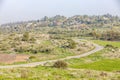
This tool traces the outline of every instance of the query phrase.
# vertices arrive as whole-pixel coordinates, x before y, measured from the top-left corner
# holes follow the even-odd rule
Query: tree
[[[49,19],[46,15],[43,19],[43,21],[48,21]]]

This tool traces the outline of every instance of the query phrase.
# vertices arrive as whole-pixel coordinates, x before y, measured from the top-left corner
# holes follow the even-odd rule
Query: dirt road
[[[95,48],[95,49],[88,52],[84,53],[80,55],[75,56],[71,56],[64,58],[54,60],[50,60],[38,62],[29,63],[25,64],[11,65],[4,66],[0,66],[0,69],[5,69],[3,68],[7,69],[12,68],[25,67],[34,67],[39,65],[43,66],[46,62],[47,63],[55,62],[59,60],[66,60],[75,58],[79,58],[87,56],[92,54],[103,49],[105,47],[100,46],[96,44],[94,44]]]

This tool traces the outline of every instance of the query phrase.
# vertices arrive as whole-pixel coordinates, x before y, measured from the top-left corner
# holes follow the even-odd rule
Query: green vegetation
[[[120,39],[120,18],[117,16],[113,16],[109,14],[105,14],[105,15],[92,16],[84,15],[76,15],[68,18],[64,16],[58,15],[57,15],[53,17],[48,17],[46,16],[40,20],[36,20],[25,22],[13,23],[1,25],[0,30],[0,32],[5,34],[8,33],[18,33],[33,32],[37,32],[45,34],[51,34],[51,38],[61,39],[71,37],[92,37],[93,39],[108,40],[112,41],[114,40],[119,41]],[[27,37],[29,37],[25,34],[24,36],[27,36],[22,40],[28,40]]]
[[[114,46],[115,47],[119,47],[120,49],[120,42],[116,41],[106,41],[98,40],[94,40],[92,41],[98,44],[103,46],[110,45]]]
[[[54,63],[53,67],[58,68],[63,68],[63,69],[67,68],[67,63],[63,61],[58,61]]]
[[[9,54],[13,55],[11,54],[17,55],[21,54],[22,55],[28,55],[28,58],[24,59],[25,60],[27,61],[25,62],[34,62],[38,61],[51,60],[60,58],[64,58],[68,56],[78,55],[88,51],[94,49],[94,47],[91,42],[90,45],[88,45],[86,44],[89,44],[89,42],[83,42],[79,40],[78,40],[77,44],[72,38],[56,39],[51,38],[49,34],[41,34],[37,32],[36,33],[34,32],[30,32],[32,33],[24,32],[26,33],[21,34],[23,33],[15,33],[5,35],[3,34],[0,35],[1,39],[0,40],[1,41],[0,44],[0,50],[3,56],[3,54]],[[3,60],[0,60],[0,63],[2,63],[1,61],[2,61],[6,58],[0,58]],[[16,65],[18,63],[16,62],[15,62]],[[86,47],[83,45],[87,45]],[[30,56],[34,56],[34,58],[32,57]],[[22,64],[24,62],[23,60]],[[22,62],[17,62],[19,63],[20,63]],[[79,46],[82,45],[81,47]],[[12,57],[11,58],[12,60]]]
[[[119,75],[120,67],[120,59],[115,57],[116,58],[111,59],[110,57],[103,56],[103,54],[107,54],[112,51],[110,50],[112,49],[116,49],[116,48],[113,47],[118,45],[114,44],[110,44],[109,45],[111,45],[109,48],[109,46],[102,50],[86,57],[78,59],[71,59],[64,62],[65,61],[58,61],[51,65],[52,66],[46,67],[42,67],[38,66],[34,68],[24,68],[8,69],[7,71],[3,69],[0,69],[3,74],[3,75],[0,76],[0,78],[4,80],[4,79],[13,80],[24,80],[29,79],[27,80],[32,80],[36,79],[37,80],[41,79],[45,80],[49,79],[50,80],[72,80],[77,80],[81,79],[92,80],[90,79],[94,80],[103,79],[107,80],[114,79],[119,80],[120,78],[120,73]],[[37,58],[34,56],[29,57],[32,59],[33,59]],[[50,44],[48,40],[47,42],[44,42],[44,44]],[[116,55],[117,50],[116,51],[111,54]],[[108,45],[108,44],[110,42],[108,41],[104,46]],[[102,46],[104,42],[99,41],[101,44]],[[87,44],[83,44],[80,46],[84,46]],[[11,71],[12,73],[10,76]],[[67,66],[68,68],[68,69],[66,68]],[[6,76],[7,75],[9,76]]]
[[[114,79],[118,80],[120,79],[120,75],[116,72],[112,73],[100,71],[88,70],[69,70],[63,69],[53,68],[47,67],[43,67],[37,66],[39,67],[31,68],[22,68],[10,69],[4,70],[6,69],[0,69],[1,73],[0,78],[2,80],[79,80],[83,79],[90,80],[98,80],[100,79],[105,80],[103,79],[107,80]]]
[[[92,69],[96,70],[109,71],[119,71],[120,69],[120,59],[106,59],[104,60],[103,58],[103,60],[92,62],[87,63],[83,64],[81,62],[77,62],[77,63],[71,65],[71,67],[81,69]]]
[[[75,40],[74,42],[72,39],[68,39],[68,48],[74,49],[76,46]]]
[[[32,68],[27,68],[5,69],[0,69],[0,80],[82,80],[115,80],[120,80],[120,26],[120,18],[117,16],[113,16],[109,14],[105,14],[107,15],[94,16],[82,15],[78,15],[71,17],[67,18],[63,16],[58,15],[50,18],[50,17],[45,16],[44,18],[40,20],[36,20],[25,22],[17,23],[13,23],[2,25],[1,24],[0,31],[0,61],[1,65],[6,62],[10,64],[19,64],[42,61],[51,60],[68,57],[69,56],[74,56],[82,54],[91,50],[95,48],[92,43],[90,43],[93,42],[100,45],[105,47],[104,49],[91,55],[82,58],[66,60],[67,61],[58,61],[54,63],[45,64],[44,66],[48,65],[48,67],[43,67],[39,66]],[[13,62],[9,59],[16,61],[17,57],[19,61],[19,59],[23,58],[23,61]],[[90,40],[91,42],[84,40],[85,39],[86,39]],[[11,61],[12,63],[8,62]]]
[[[94,70],[109,71],[119,71],[120,69],[120,63],[119,54],[120,56],[119,52],[119,48],[117,47],[120,47],[120,46],[119,42],[115,42],[107,41],[94,40],[93,42],[98,43],[98,44],[104,46],[108,46],[106,47],[102,51],[96,52],[97,53],[91,55],[84,58],[76,59],[72,59],[68,61],[70,67],[80,69],[90,69]]]
[[[22,41],[29,41],[29,33],[27,32],[26,31],[23,35]]]

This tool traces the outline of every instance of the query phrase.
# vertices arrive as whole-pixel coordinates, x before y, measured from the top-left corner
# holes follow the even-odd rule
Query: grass
[[[108,50],[110,49],[106,48],[102,50],[86,57],[77,59],[73,59],[66,61],[69,63],[69,67],[79,69],[90,69],[94,70],[107,71],[111,71],[109,72],[114,71],[120,71],[120,59],[118,58],[116,58],[112,59],[108,57],[103,56],[101,55],[106,54],[110,51]],[[115,47],[116,47],[120,48],[120,43],[119,42],[115,42],[107,41],[94,40],[93,42],[94,42],[100,45],[104,46],[108,44],[113,45]],[[115,54],[114,52],[113,54]]]
[[[76,63],[70,66],[73,68],[77,68],[86,69],[98,70],[107,71],[119,71],[120,69],[120,59],[106,59],[104,60],[97,61],[90,63],[86,63],[80,64],[80,62]]]
[[[31,35],[30,36],[35,35],[35,36],[34,37],[36,38],[36,42],[34,43],[28,42],[18,41],[15,43],[16,47],[15,45],[12,49],[12,47],[9,49],[2,51],[0,49],[1,53],[6,53],[4,54],[9,53],[9,54],[12,53],[21,54],[25,54],[30,56],[34,56],[35,58],[25,62],[17,62],[13,64],[17,64],[26,63],[32,62],[36,62],[40,61],[51,60],[55,59],[64,58],[68,56],[80,55],[81,54],[85,52],[87,52],[95,48],[92,46],[87,46],[82,48],[85,48],[80,50],[82,51],[78,51],[79,45],[83,44],[83,41],[78,42],[77,47],[74,49],[64,48],[60,47],[62,46],[67,43],[68,43],[66,39],[61,39],[63,40],[59,39],[58,40],[56,39],[42,39],[41,40],[40,35],[36,35],[35,34],[35,33]],[[6,45],[8,42],[8,46],[10,46],[14,44],[12,43],[10,45],[9,41],[12,42],[16,42],[15,41],[14,39],[12,40],[11,40],[7,38]],[[4,45],[6,49],[7,46],[2,44],[4,43],[2,39],[1,43],[2,47],[1,45],[0,48],[3,48]],[[48,50],[50,51],[47,52],[39,52],[43,50],[43,51]],[[32,51],[39,51],[36,53],[30,51]],[[15,50],[13,49],[17,49],[17,53]],[[15,34],[18,36],[19,36],[19,34]],[[11,37],[14,38],[16,37],[14,36]],[[19,45],[16,44],[20,43],[19,44]],[[22,50],[21,48],[22,45]],[[20,49],[20,53],[19,51]],[[4,40],[4,37],[3,38]],[[20,44],[21,43],[23,44]]]
[[[82,53],[82,50],[79,54],[75,54],[72,50],[71,53],[68,49],[64,49],[62,48],[56,47],[54,51],[53,50],[52,54],[46,54],[42,53],[36,54],[30,54],[30,55],[35,57],[36,58],[32,59],[28,62],[17,62],[13,64],[23,64],[33,62],[43,61],[48,60],[52,60],[57,59],[64,58],[68,56],[73,56],[78,55],[84,53],[84,50]],[[85,52],[87,52],[86,50]],[[90,50],[89,49],[89,51],[90,51]]]
[[[103,46],[106,46],[107,44],[112,45],[115,47],[119,47],[120,49],[120,42],[114,41],[107,41],[97,40],[93,40],[93,42]]]
[[[99,80],[99,79],[103,80],[118,79],[118,80],[120,79],[118,74],[116,73],[104,72],[106,75],[107,73],[107,76],[101,75],[101,73],[104,73],[103,72],[99,71],[89,70],[74,70],[60,69],[49,67],[45,67],[37,66],[39,67],[31,68],[22,68],[10,69],[4,70],[6,69],[0,69],[1,73],[0,78],[0,80]]]
[[[106,58],[103,56],[101,56],[102,54],[107,52],[108,48],[107,50],[106,48],[102,50],[86,57],[77,59],[72,59],[65,61],[68,63],[68,67],[71,68],[75,69],[76,70],[63,69],[59,69],[51,67],[44,67],[38,66],[34,68],[25,68],[7,69],[0,69],[0,80],[100,80],[98,79],[105,80],[120,80],[120,73],[115,72],[117,71],[120,72],[120,59],[110,59]],[[56,47],[54,53],[51,53],[54,55],[48,54],[42,54],[42,53],[35,55],[42,59],[38,60],[34,60],[33,58],[33,62],[36,61],[44,60],[48,59],[52,59],[64,57],[70,55],[74,55],[73,53],[68,50],[67,50],[60,48]],[[112,45],[116,47],[120,47],[120,43],[118,42],[102,41],[98,40],[94,40],[94,42],[100,45],[104,46],[108,44]],[[48,41],[44,41],[42,42],[46,45],[50,45],[52,44]],[[21,64],[20,62],[19,64]],[[56,55],[58,56],[55,56]]]

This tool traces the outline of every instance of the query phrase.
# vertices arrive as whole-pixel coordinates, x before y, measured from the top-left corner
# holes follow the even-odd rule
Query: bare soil
[[[16,62],[24,62],[28,60],[29,58],[29,56],[28,55],[16,54],[0,54],[0,63],[8,64],[12,64]]]

